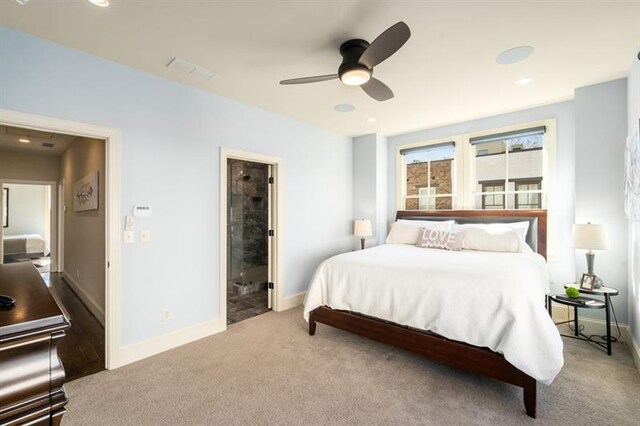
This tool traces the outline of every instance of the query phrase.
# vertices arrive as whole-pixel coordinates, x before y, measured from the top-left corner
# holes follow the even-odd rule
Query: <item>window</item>
[[[474,208],[479,209],[536,209],[542,207],[543,146],[545,127],[535,127],[521,130],[499,133],[470,138],[469,142],[472,148],[473,164],[473,190]]]
[[[497,182],[488,182],[482,183],[482,209],[504,209],[504,184],[501,180]]]
[[[541,198],[541,193],[532,191],[541,191],[541,178],[536,180],[522,181],[515,183],[516,194],[515,203],[515,209],[539,209],[542,207]]]
[[[398,147],[397,168],[398,176],[398,209],[409,210],[489,209],[537,209],[546,208],[549,186],[552,182],[553,170],[548,167],[553,164],[554,152],[555,120],[547,120],[492,132],[473,135],[457,135],[450,138],[402,146]]]
[[[402,164],[402,172],[404,183],[402,193],[403,202],[402,209],[409,210],[433,210],[452,209],[455,185],[454,179],[455,163],[455,142],[445,142],[412,148],[402,149],[400,153]]]

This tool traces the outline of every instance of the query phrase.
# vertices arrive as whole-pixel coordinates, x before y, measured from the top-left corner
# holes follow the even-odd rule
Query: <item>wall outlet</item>
[[[140,242],[142,243],[146,243],[150,242],[150,231],[148,230],[141,230],[140,233]]]
[[[162,322],[166,322],[171,320],[171,314],[169,310],[165,309],[164,308],[161,312],[161,318]]]

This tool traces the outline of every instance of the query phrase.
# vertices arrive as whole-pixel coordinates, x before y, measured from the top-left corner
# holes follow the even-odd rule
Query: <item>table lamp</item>
[[[609,248],[609,242],[604,225],[598,224],[591,224],[590,222],[586,224],[574,224],[574,238],[575,248],[588,250],[586,254],[587,266],[589,274],[594,274],[594,266],[595,254],[592,250],[603,250]],[[602,288],[602,280],[598,277],[596,277],[595,286],[594,288]]]
[[[370,220],[362,219],[356,219],[354,222],[354,236],[361,238],[361,249],[365,249],[365,237],[372,236],[372,226]]]

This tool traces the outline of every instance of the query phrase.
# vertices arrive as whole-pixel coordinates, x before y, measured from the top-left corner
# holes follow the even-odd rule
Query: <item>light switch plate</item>
[[[124,243],[127,244],[131,244],[135,242],[134,233],[134,231],[132,230],[127,230],[125,231],[124,232]]]
[[[150,242],[150,231],[148,230],[141,230],[140,233],[140,241],[141,243],[145,243]]]

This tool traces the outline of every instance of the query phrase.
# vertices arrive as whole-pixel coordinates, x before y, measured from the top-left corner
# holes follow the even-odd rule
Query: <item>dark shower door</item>
[[[273,216],[271,213],[273,200],[271,165],[262,163],[228,158],[227,168],[227,297],[228,323],[236,322],[263,313],[272,308],[272,291],[271,286],[273,270],[271,259],[273,248],[271,233]]]

